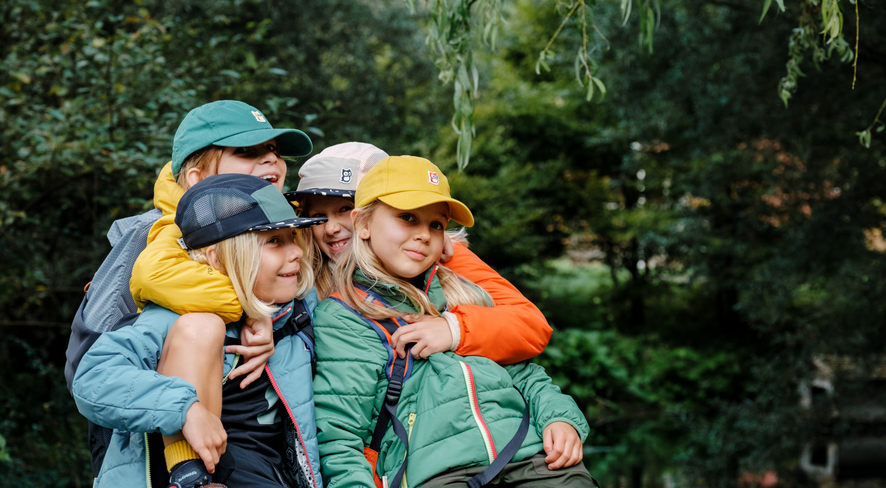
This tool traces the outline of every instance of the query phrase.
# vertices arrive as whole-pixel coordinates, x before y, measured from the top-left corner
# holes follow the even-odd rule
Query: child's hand
[[[411,352],[416,359],[427,359],[432,353],[449,351],[453,341],[451,332],[445,318],[426,315],[420,317],[410,316],[404,316],[403,319],[410,324],[400,328],[392,335],[392,347],[396,349],[400,358],[405,357],[405,349],[408,344],[414,342]]]
[[[454,248],[452,240],[447,234],[443,241],[444,247],[441,255],[439,260],[441,264],[444,264],[451,260],[454,255]]]
[[[548,468],[552,470],[565,467],[573,466],[582,460],[583,456],[583,447],[579,435],[573,426],[565,422],[553,422],[545,427],[543,434],[543,441],[544,449],[547,455],[545,462],[549,463]]]
[[[203,461],[209,473],[213,473],[221,455],[225,452],[227,435],[219,418],[208,410],[198,401],[192,404],[186,414],[186,420],[181,432],[187,441]]]
[[[248,318],[245,325],[241,328],[241,346],[228,346],[224,349],[229,353],[240,353],[244,358],[244,363],[231,372],[229,380],[248,373],[247,377],[240,383],[241,389],[246,387],[261,376],[264,366],[275,351],[273,340],[273,324],[270,317],[263,317],[259,319]]]

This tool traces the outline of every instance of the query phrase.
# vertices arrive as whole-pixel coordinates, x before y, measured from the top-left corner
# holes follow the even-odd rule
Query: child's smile
[[[337,260],[343,251],[347,250],[353,234],[353,224],[351,220],[351,212],[355,207],[352,199],[334,196],[314,195],[309,195],[304,198],[305,216],[312,218],[320,218],[325,217],[329,219],[325,224],[314,226],[312,230],[315,240],[323,253],[333,260]]]
[[[283,228],[259,233],[261,248],[261,260],[258,273],[253,290],[256,296],[267,303],[285,303],[295,298],[298,293],[298,273],[300,269],[300,262],[303,252],[294,239],[294,230],[290,228]]]
[[[441,202],[410,210],[399,210],[380,201],[378,206],[374,211],[366,228],[372,250],[382,263],[386,271],[393,276],[405,279],[410,279],[421,274],[440,258],[443,248],[444,232],[449,219],[449,207],[447,203]]]

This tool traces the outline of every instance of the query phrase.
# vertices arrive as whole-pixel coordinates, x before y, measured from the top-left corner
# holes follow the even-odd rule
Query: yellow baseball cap
[[[450,219],[466,227],[473,227],[474,220],[470,210],[461,202],[451,198],[448,180],[438,167],[426,159],[413,156],[391,156],[382,160],[369,170],[360,182],[355,195],[355,208],[362,208],[378,199],[396,209],[409,210],[441,202],[447,202],[450,209]]]

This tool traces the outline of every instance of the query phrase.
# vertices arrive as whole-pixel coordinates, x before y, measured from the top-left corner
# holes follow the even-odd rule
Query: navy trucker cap
[[[248,231],[263,231],[281,228],[303,228],[325,223],[328,218],[298,218],[292,206],[280,191],[268,181],[251,175],[235,174],[210,175],[185,192],[178,205],[175,220],[182,232],[182,238],[178,240],[184,249],[200,249]]]

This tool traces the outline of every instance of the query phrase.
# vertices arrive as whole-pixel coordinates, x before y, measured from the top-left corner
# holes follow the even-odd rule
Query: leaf
[[[238,80],[241,76],[239,73],[233,70],[227,69],[223,69],[225,70],[220,70],[219,73],[225,75],[232,77]]]
[[[784,12],[785,10],[784,0],[776,0],[777,3],[781,11]]]
[[[632,0],[621,0],[621,11],[623,19],[623,26],[627,24],[631,12],[632,6]]]
[[[325,137],[325,136],[324,132],[320,129],[316,127],[309,127],[305,130],[320,137]]]
[[[23,83],[28,84],[30,84],[31,80],[30,76],[27,74],[23,72],[17,72],[19,73],[15,73],[12,75]]]
[[[601,93],[601,97],[599,101],[600,102],[602,102],[604,97],[605,97],[606,91],[605,84],[599,78],[593,77],[592,76],[591,81],[595,84],[596,84]]]
[[[859,139],[860,144],[866,148],[870,148],[871,134],[868,130],[864,130],[860,132],[855,132]]]
[[[765,17],[768,11],[771,6],[772,0],[765,0],[763,10],[758,23],[762,23],[762,21]]]
[[[473,92],[475,98],[479,88],[479,73],[476,65],[472,63],[471,67],[471,71],[473,80]]]
[[[273,74],[278,74],[276,75],[284,76],[288,75],[288,71],[278,68],[270,68],[268,71]]]

